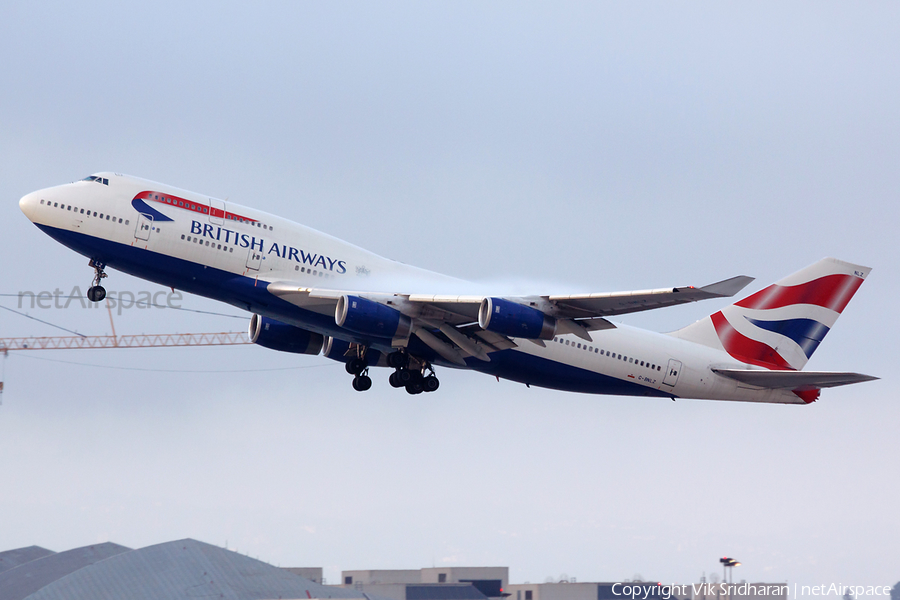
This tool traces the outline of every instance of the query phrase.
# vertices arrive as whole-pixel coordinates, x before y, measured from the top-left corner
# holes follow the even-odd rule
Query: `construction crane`
[[[0,355],[3,359],[3,364],[0,370],[0,399],[2,397],[5,375],[5,364],[9,351],[38,350],[103,349],[173,347],[231,345],[251,344],[246,332],[226,332],[208,333],[116,335],[110,303],[106,301],[112,335],[97,335],[50,336],[40,337],[35,336],[0,338]],[[24,316],[28,316],[3,306],[5,310]],[[59,328],[59,326],[44,321],[40,322]]]
[[[0,371],[0,400],[2,398],[5,376],[5,361],[9,351],[82,349],[176,347],[196,346],[232,345],[251,344],[246,332],[220,332],[216,333],[157,334],[92,336],[82,335],[73,336],[21,337],[0,338],[0,353],[3,359],[3,367]]]
[[[0,338],[0,354],[11,350],[89,349],[94,348],[137,348],[228,345],[250,344],[246,332],[221,332],[214,333],[157,334],[92,336],[78,336],[22,337]]]

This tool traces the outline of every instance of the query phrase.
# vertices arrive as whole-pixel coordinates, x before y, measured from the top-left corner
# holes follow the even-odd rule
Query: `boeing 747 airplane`
[[[297,223],[247,207],[118,173],[99,173],[76,182],[29,193],[18,202],[25,215],[47,235],[88,258],[95,276],[87,298],[98,303],[107,296],[102,284],[108,267],[169,287],[221,301],[250,312],[249,340],[272,350],[324,356],[344,363],[358,392],[371,388],[370,368],[388,367],[390,385],[413,394],[435,391],[439,385],[434,366],[469,369],[533,386],[583,393],[804,404],[817,400],[821,389],[877,379],[857,373],[801,371],[871,270],[828,257],[683,329],[665,335],[610,322],[608,317],[702,300],[734,296],[753,279],[743,275],[701,287],[674,287],[637,291],[567,295],[510,296],[473,293],[471,283],[392,261]]]

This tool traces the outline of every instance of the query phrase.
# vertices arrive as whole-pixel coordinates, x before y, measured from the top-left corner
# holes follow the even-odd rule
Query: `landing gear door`
[[[135,239],[148,240],[153,227],[153,217],[147,214],[139,213],[138,215],[135,232]]]
[[[261,265],[262,256],[262,252],[257,250],[253,248],[250,248],[247,259],[246,266],[249,269],[258,271]]]
[[[224,201],[211,198],[209,200],[209,217],[210,223],[217,225],[224,225],[225,205]]]
[[[674,387],[677,382],[682,365],[681,361],[670,359],[667,367],[667,371],[662,383],[669,386]]]

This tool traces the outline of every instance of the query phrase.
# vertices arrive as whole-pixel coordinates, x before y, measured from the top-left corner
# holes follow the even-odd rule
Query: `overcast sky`
[[[365,395],[353,391],[341,365],[319,357],[285,355],[257,347],[13,353],[4,362],[0,432],[0,550],[35,544],[59,551],[106,540],[137,548],[186,536],[229,547],[281,566],[323,566],[333,582],[344,569],[508,564],[513,583],[570,575],[581,581],[611,581],[635,576],[685,583],[719,570],[718,556],[741,560],[735,580],[890,585],[900,581],[896,375],[900,268],[896,232],[900,214],[900,6],[889,2],[727,3],[260,3],[232,9],[216,3],[5,3],[0,6],[0,253],[4,258],[1,306],[18,310],[17,292],[86,289],[93,275],[85,259],[46,237],[21,214],[17,202],[25,193],[106,170],[128,173],[260,208],[319,229],[394,259],[467,279],[521,285],[537,292],[610,291],[708,283],[740,273],[757,277],[750,292],[828,255],[875,268],[807,368],[879,375],[880,381],[827,391],[810,407],[588,396],[543,390],[442,368],[439,393],[413,397],[388,387],[386,370]],[[248,320],[159,309],[130,310],[115,316],[116,332],[238,331]],[[111,325],[103,309],[29,309],[29,315],[87,334],[107,334]],[[621,319],[659,331],[675,330],[726,305],[710,301]],[[64,334],[49,326],[0,310],[0,336]],[[111,271],[107,289],[157,292],[160,287]],[[239,316],[237,309],[186,296],[181,306]]]

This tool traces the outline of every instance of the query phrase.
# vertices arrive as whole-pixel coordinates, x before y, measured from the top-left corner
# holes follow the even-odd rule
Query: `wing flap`
[[[471,329],[473,334],[477,336],[482,340],[497,350],[501,350],[517,348],[517,344],[505,336],[490,331],[478,329],[477,324],[466,329]]]
[[[272,282],[267,285],[267,291],[280,298],[290,303],[307,310],[321,314],[334,314],[335,308],[341,292],[301,287],[291,282]]]
[[[428,306],[433,307],[450,314],[460,316],[459,322],[467,322],[476,321],[481,303],[485,297],[481,296],[427,295],[416,294],[407,296],[408,301],[421,306]]]

